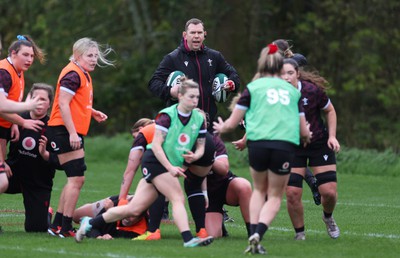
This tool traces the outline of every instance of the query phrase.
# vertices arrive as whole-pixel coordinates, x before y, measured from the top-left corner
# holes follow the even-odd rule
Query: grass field
[[[263,242],[268,252],[269,257],[400,257],[400,251],[400,180],[400,176],[377,176],[365,175],[352,170],[352,174],[339,172],[338,184],[339,200],[334,216],[341,230],[341,237],[335,241],[329,238],[321,218],[322,213],[321,208],[313,203],[310,192],[307,188],[303,197],[305,207],[307,241],[293,241],[294,235],[284,202],[281,211],[267,233]],[[161,224],[162,241],[140,242],[123,239],[115,239],[110,241],[90,239],[78,244],[72,239],[59,239],[43,233],[25,233],[23,229],[24,216],[21,195],[0,195],[0,224],[4,230],[0,237],[0,257],[90,257],[244,257],[242,253],[247,244],[245,229],[238,207],[226,207],[235,222],[226,224],[230,237],[218,239],[210,246],[201,248],[183,248],[180,234],[173,224]],[[86,174],[86,181],[79,200],[79,205],[97,200],[118,193],[130,143],[124,140],[112,141],[87,140],[88,170]],[[56,209],[60,192],[66,179],[64,173],[60,171],[56,175],[51,205]],[[237,174],[248,178],[248,170],[244,167],[233,171]]]

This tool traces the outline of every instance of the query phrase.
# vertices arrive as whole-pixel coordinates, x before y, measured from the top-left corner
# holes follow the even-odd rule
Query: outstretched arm
[[[119,200],[124,199],[126,199],[134,177],[139,166],[140,165],[143,153],[143,150],[139,149],[135,149],[130,151],[126,168],[124,173],[123,178],[120,189],[119,198]]]
[[[29,98],[24,102],[18,102],[12,101],[8,99],[2,94],[0,94],[0,112],[3,113],[19,113],[25,111],[29,111],[34,109],[43,103],[43,101],[39,99],[41,97],[37,96],[33,99]]]
[[[217,122],[212,123],[214,124],[213,128],[216,133],[224,133],[229,132],[236,128],[241,120],[242,120],[246,112],[246,110],[235,108],[228,119],[224,122],[221,117],[218,117],[218,122]]]

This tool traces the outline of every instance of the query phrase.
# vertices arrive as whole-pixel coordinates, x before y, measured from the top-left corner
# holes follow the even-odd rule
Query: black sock
[[[250,224],[250,233],[252,236],[255,232],[256,233],[257,224]]]
[[[165,197],[162,195],[160,193],[158,197],[149,208],[149,220],[148,231],[153,232],[160,228],[160,225],[164,210],[164,207],[166,203],[165,201]]]
[[[102,215],[99,215],[94,218],[89,220],[89,224],[93,225],[91,226],[97,228],[102,228],[106,223]]]
[[[189,207],[196,226],[196,232],[199,232],[201,228],[205,228],[205,199],[201,187],[203,180],[204,182],[204,177],[201,177],[194,174],[188,169],[185,172],[186,177],[184,181],[184,187],[188,200]]]
[[[71,230],[72,230],[72,217],[63,216],[62,219],[62,227],[61,231],[63,232],[67,232]]]
[[[256,233],[258,233],[260,237],[260,241],[261,241],[264,235],[268,229],[268,226],[266,224],[262,223],[258,223],[256,230]]]
[[[228,237],[229,235],[228,231],[226,229],[224,222],[222,222],[222,237]]]
[[[296,228],[294,228],[296,233],[303,232],[305,231],[305,227],[303,225],[302,227]]]
[[[193,237],[192,233],[188,230],[189,231],[185,231],[181,232],[181,237],[182,235],[183,240],[185,243],[191,241],[189,240],[193,239]]]
[[[62,213],[56,212],[53,222],[51,225],[51,227],[55,228],[62,225],[62,221],[63,215]]]
[[[332,213],[326,213],[324,210],[323,214],[324,212],[324,217],[327,218],[331,218],[332,217]]]
[[[169,201],[165,201],[164,208],[164,214],[165,212],[168,216],[169,214]]]
[[[252,236],[251,235],[250,223],[246,222],[248,223],[245,223],[246,228],[248,237]]]
[[[196,229],[196,232],[199,232],[201,228],[205,228],[205,200],[204,196],[202,192],[201,192],[197,195],[192,196],[194,195],[188,197],[188,201],[192,216],[194,220]]]

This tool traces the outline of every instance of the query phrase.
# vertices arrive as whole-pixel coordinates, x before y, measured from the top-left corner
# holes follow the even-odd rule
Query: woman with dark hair
[[[12,172],[5,161],[7,142],[12,139],[12,141],[18,141],[19,137],[19,133],[18,126],[39,132],[44,124],[41,120],[23,119],[20,115],[13,113],[28,110],[33,110],[40,104],[36,98],[27,101],[27,103],[17,103],[22,101],[25,87],[24,73],[28,70],[33,63],[36,57],[41,63],[45,63],[45,53],[35,43],[32,38],[27,35],[18,35],[17,40],[12,43],[8,50],[8,57],[0,61],[0,110],[1,114],[0,121],[0,193],[4,192],[8,187],[8,177],[12,176]]]
[[[33,130],[19,127],[19,132],[20,136],[18,141],[10,143],[9,153],[6,161],[14,174],[9,178],[9,186],[5,193],[12,194],[22,193],[25,210],[25,232],[46,232],[48,227],[48,213],[55,171],[58,162],[56,156],[49,153],[46,149],[46,142],[47,140],[43,134],[44,130],[37,132]],[[54,94],[54,87],[43,83],[34,83],[27,97],[38,98],[44,103],[32,111],[22,113],[21,117],[25,119],[31,119],[38,120],[46,124],[49,118],[48,114]]]
[[[300,240],[305,240],[304,214],[304,210],[301,199],[302,193],[302,181],[306,172],[307,166],[310,166],[316,178],[316,184],[321,195],[321,200],[323,211],[322,219],[326,225],[329,236],[334,239],[339,237],[340,231],[332,215],[337,201],[337,187],[336,164],[335,152],[339,152],[341,146],[336,138],[337,117],[334,106],[326,93],[327,81],[315,72],[300,71],[297,62],[293,59],[289,58],[284,60],[282,74],[282,78],[293,85],[301,94],[301,105],[304,110],[306,119],[310,126],[313,136],[311,143],[307,147],[299,146],[296,150],[296,155],[293,164],[289,182],[286,192],[287,200],[287,206],[290,217],[296,233],[295,239]],[[324,114],[326,125],[320,114]]]

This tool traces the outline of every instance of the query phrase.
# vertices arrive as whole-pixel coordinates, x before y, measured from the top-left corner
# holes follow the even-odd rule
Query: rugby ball
[[[183,72],[179,71],[175,71],[171,73],[170,74],[167,79],[166,83],[168,87],[173,87],[181,84],[181,78],[185,76],[185,74]]]
[[[229,92],[223,89],[228,78],[225,74],[221,73],[218,73],[214,79],[213,82],[213,89],[212,94],[216,102],[221,103],[225,102],[227,101]]]

